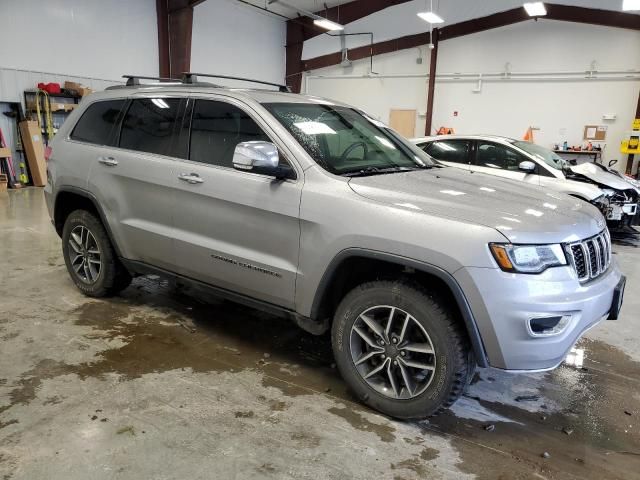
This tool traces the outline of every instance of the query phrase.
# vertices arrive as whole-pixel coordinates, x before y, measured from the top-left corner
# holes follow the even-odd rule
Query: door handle
[[[113,157],[107,156],[109,157],[100,157],[98,158],[98,162],[107,166],[114,166],[118,165],[118,161]]]
[[[185,173],[183,173],[178,176],[179,180],[185,181],[191,184],[199,184],[204,182],[204,178],[203,180],[198,174],[194,173],[189,174]]]

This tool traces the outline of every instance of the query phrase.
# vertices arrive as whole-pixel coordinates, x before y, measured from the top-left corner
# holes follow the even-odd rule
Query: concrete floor
[[[479,370],[466,396],[449,411],[430,421],[407,423],[393,421],[354,402],[332,365],[329,341],[306,334],[285,321],[235,305],[177,291],[158,278],[139,278],[118,298],[97,301],[82,296],[69,280],[61,255],[60,241],[50,224],[40,189],[26,189],[0,195],[0,479],[243,479],[247,478],[380,479],[446,478],[523,479],[640,479],[640,369],[639,322],[640,252],[631,245],[616,245],[615,251],[629,282],[621,321],[601,324],[582,343],[586,358],[583,370],[565,366],[547,374],[509,375],[493,370]]]

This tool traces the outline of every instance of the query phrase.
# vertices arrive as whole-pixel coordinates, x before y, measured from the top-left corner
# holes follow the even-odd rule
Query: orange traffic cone
[[[526,132],[522,140],[532,143],[534,142],[534,138],[533,129],[530,127],[529,127]]]

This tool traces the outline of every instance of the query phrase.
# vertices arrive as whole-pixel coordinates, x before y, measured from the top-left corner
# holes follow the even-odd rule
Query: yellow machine
[[[640,118],[634,120],[632,128],[633,128],[633,131],[625,133],[625,137],[621,143],[621,153],[626,154],[640,154]]]

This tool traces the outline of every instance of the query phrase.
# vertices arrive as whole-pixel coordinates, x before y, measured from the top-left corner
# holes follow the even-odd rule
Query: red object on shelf
[[[50,94],[57,94],[61,93],[61,87],[59,83],[38,83],[37,86],[40,89],[45,91]]]

